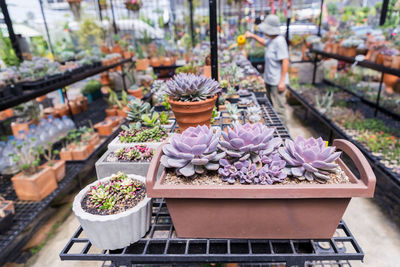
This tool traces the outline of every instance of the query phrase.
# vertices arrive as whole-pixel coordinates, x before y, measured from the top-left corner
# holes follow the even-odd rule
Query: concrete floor
[[[364,263],[358,262],[351,262],[352,266],[375,267],[396,267],[400,266],[400,229],[392,223],[389,217],[387,217],[373,201],[368,199],[357,198],[352,200],[344,216],[344,220],[352,232],[365,254],[365,258]],[[59,254],[75,231],[79,225],[77,220],[72,213],[58,229],[54,235],[40,251],[30,259],[26,266],[36,267],[59,266],[57,267],[68,266],[78,267],[83,266],[88,267],[101,266],[101,263],[95,262],[62,262],[59,258]],[[291,107],[288,107],[288,124],[290,133],[294,137],[301,135],[305,137],[316,136],[311,129],[304,127],[301,121],[295,116]]]

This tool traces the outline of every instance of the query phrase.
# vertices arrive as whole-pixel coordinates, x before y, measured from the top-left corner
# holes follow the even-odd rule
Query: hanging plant
[[[139,11],[143,4],[144,3],[140,0],[126,0],[125,3],[125,5],[128,10],[135,11],[135,12]]]
[[[75,19],[75,20],[79,21],[80,19],[80,4],[82,0],[67,0],[68,3]]]

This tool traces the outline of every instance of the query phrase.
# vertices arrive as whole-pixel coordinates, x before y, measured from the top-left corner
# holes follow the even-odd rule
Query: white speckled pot
[[[91,186],[95,185],[99,181],[96,181],[82,189],[74,200],[72,209],[79,221],[84,231],[87,235],[92,244],[96,247],[103,249],[119,249],[127,246],[137,241],[146,234],[150,227],[151,221],[151,198],[146,197],[133,208],[118,214],[108,215],[94,215],[87,212],[82,209],[81,203]],[[145,184],[145,178],[137,175],[129,175],[127,176],[139,180]],[[106,177],[100,181],[107,181],[112,177]]]

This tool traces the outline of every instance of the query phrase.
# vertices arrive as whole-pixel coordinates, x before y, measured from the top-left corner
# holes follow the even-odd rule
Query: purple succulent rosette
[[[178,175],[182,175],[188,177],[192,176],[196,173],[201,174],[205,172],[205,170],[218,170],[219,166],[218,161],[226,155],[225,152],[218,153],[218,144],[221,133],[219,129],[215,134],[212,129],[211,129],[204,125],[203,126],[191,127],[187,128],[182,134],[175,134],[171,136],[169,144],[163,146],[163,150],[164,154],[161,158],[161,164],[167,168],[175,168]]]
[[[264,155],[262,158],[262,162],[264,166],[258,170],[258,176],[254,179],[254,183],[256,184],[260,184],[264,185],[268,184],[271,185],[276,182],[279,183],[283,182],[283,180],[287,177],[287,173],[285,171],[286,161],[282,159],[278,153],[274,153],[269,155]]]
[[[218,173],[222,176],[222,180],[232,184],[238,179],[242,184],[251,184],[258,175],[258,170],[256,164],[252,163],[249,161],[237,161],[232,164],[226,159],[222,159],[218,162],[222,167],[218,169]]]
[[[240,161],[249,160],[254,163],[259,163],[260,159],[259,152],[263,151],[265,154],[269,154],[275,150],[281,145],[282,141],[280,137],[274,138],[273,135],[275,128],[270,128],[260,123],[251,124],[249,123],[243,124],[235,123],[232,128],[228,128],[228,133],[222,132],[224,140],[220,141],[221,149],[226,152],[227,155],[233,158],[237,158]]]
[[[221,88],[218,82],[212,79],[208,78],[204,76],[199,76],[192,74],[181,73],[176,75],[171,79],[166,82],[166,87],[165,91],[168,96],[174,100],[179,101],[191,102],[198,101],[202,101],[214,97],[215,94],[221,92]]]
[[[339,164],[334,163],[340,156],[342,152],[335,152],[336,147],[329,146],[325,146],[325,143],[321,137],[317,139],[313,138],[305,139],[299,135],[295,141],[288,139],[285,140],[285,145],[278,150],[280,154],[287,163],[289,165],[287,169],[288,175],[291,175],[301,180],[307,179],[309,181],[315,180],[319,182],[325,182],[330,179],[329,173],[334,172],[338,165]]]

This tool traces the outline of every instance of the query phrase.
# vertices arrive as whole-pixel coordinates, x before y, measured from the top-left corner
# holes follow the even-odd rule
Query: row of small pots
[[[65,161],[70,161],[74,160],[75,161],[79,161],[86,160],[94,151],[96,146],[99,144],[100,140],[99,133],[93,133],[90,138],[88,142],[82,142],[78,144],[74,144],[74,143],[68,145],[68,146],[61,149],[59,155],[60,153],[60,158]]]

